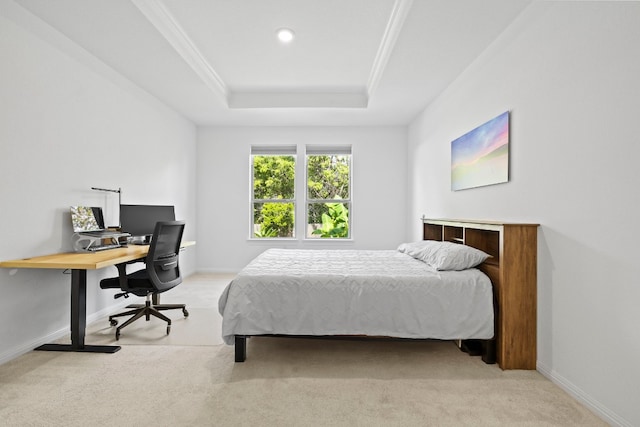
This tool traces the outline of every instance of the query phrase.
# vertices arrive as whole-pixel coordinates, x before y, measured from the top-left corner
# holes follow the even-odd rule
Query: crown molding
[[[22,5],[12,0],[0,0],[0,15],[21,28],[62,53],[103,77],[125,91],[135,96],[155,104],[159,107],[175,112],[176,110],[160,99],[124,75],[84,48]]]
[[[229,93],[226,83],[220,77],[215,70],[207,61],[199,50],[166,7],[161,0],[132,0],[132,2],[181,56],[211,90],[226,101]]]
[[[227,85],[204,57],[161,0],[132,0],[133,3],[213,92],[224,100],[228,108],[286,108],[291,107],[306,108],[367,108],[370,98],[377,87],[387,65],[412,4],[414,0],[395,0],[388,22],[371,69],[365,90],[336,91],[329,89],[323,92],[305,90],[280,92],[272,91],[242,91],[230,90]]]
[[[372,67],[367,85],[367,90],[369,99],[377,87],[387,65],[405,21],[414,0],[396,0],[392,9],[389,20],[380,44]]]

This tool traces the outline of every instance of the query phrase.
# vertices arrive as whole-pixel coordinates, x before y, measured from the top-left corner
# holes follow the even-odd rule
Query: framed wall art
[[[453,191],[508,182],[509,178],[509,112],[507,111],[492,119],[451,142],[451,187]]]

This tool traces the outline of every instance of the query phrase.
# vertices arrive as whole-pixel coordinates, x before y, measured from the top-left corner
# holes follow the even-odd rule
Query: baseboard
[[[68,325],[58,330],[50,333],[45,336],[39,338],[12,348],[0,354],[0,365],[8,362],[18,357],[31,351],[35,348],[47,343],[51,343],[64,337],[70,334],[70,329]],[[86,322],[87,326],[96,321],[112,313],[121,309],[129,303],[129,301],[118,301],[118,302],[95,313],[87,315]]]
[[[0,354],[0,364],[3,364],[31,351],[35,348],[43,344],[50,343],[63,337],[64,335],[69,333],[69,328],[65,327],[35,340],[10,349]]]
[[[539,361],[537,361],[537,371],[561,388],[581,403],[606,422],[612,426],[627,427],[633,427],[631,423],[613,412],[562,376]]]

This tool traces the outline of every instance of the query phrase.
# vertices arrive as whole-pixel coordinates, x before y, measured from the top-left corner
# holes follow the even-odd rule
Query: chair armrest
[[[116,267],[118,271],[119,283],[122,290],[126,291],[129,289],[128,286],[128,281],[126,269],[126,265],[131,263],[133,262],[126,262],[124,263],[116,264]]]

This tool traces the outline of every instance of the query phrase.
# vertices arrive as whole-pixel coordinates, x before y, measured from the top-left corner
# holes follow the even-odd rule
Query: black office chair
[[[184,316],[188,318],[189,314],[184,304],[152,304],[152,297],[171,289],[182,282],[179,266],[179,254],[182,237],[185,225],[184,221],[157,222],[148,253],[144,260],[147,267],[130,274],[126,274],[126,263],[116,265],[120,276],[101,280],[100,285],[102,289],[119,288],[124,292],[116,294],[113,298],[127,297],[131,294],[147,297],[144,305],[136,304],[127,307],[135,309],[109,316],[109,320],[112,326],[116,326],[119,322],[114,318],[124,316],[132,316],[116,329],[116,339],[119,339],[121,329],[143,316],[149,321],[151,316],[167,321],[167,334],[170,334],[171,320],[159,311],[174,309],[182,309]]]

